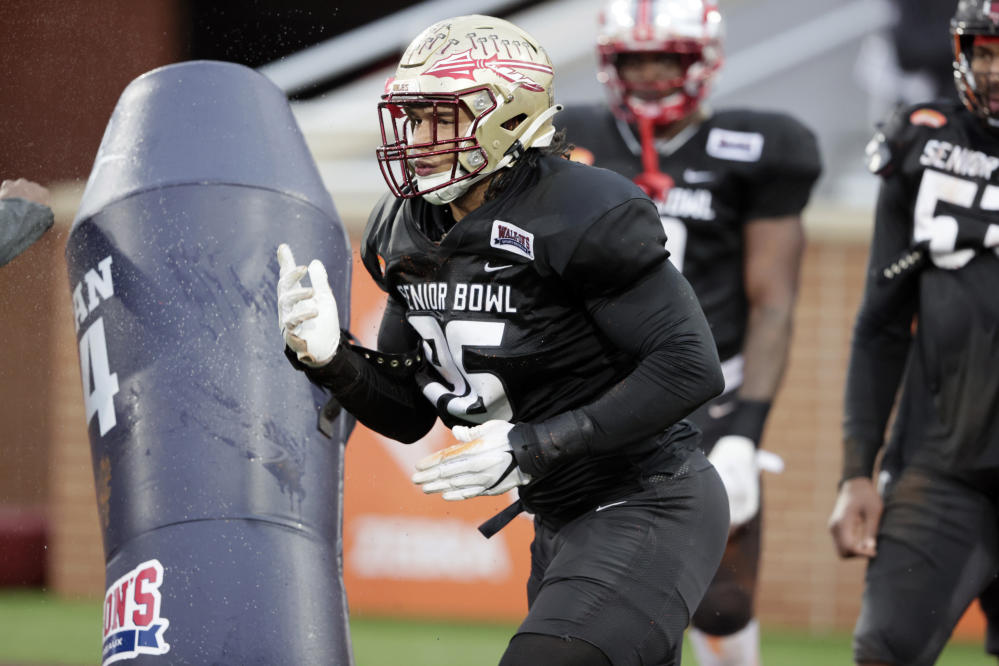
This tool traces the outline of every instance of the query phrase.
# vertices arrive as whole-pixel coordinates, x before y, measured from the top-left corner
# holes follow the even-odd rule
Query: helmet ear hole
[[[502,128],[508,131],[513,131],[527,118],[527,114],[521,113],[509,119],[501,124]]]

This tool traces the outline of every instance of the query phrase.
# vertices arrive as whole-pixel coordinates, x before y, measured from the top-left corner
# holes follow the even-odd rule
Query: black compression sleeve
[[[438,416],[434,407],[423,395],[415,379],[413,366],[393,365],[389,356],[407,354],[418,348],[418,339],[406,323],[402,307],[390,297],[384,312],[378,336],[378,349],[382,354],[346,344],[342,341],[331,362],[320,368],[310,368],[298,362],[293,352],[286,348],[286,355],[295,367],[305,372],[312,381],[331,390],[341,405],[364,425],[386,436],[401,442],[410,443],[424,436],[433,426]]]
[[[864,297],[854,328],[845,394],[843,479],[871,475],[877,454],[882,444],[885,430],[904,371],[911,341],[911,329],[917,305],[918,277],[915,270],[888,275],[883,271],[907,251],[911,232],[903,185],[899,178],[891,177],[883,184],[879,197]]]
[[[294,366],[304,371],[313,382],[329,389],[337,399],[340,405],[366,426],[386,436],[401,442],[410,443],[419,439],[431,429],[437,416],[433,407],[423,396],[413,378],[412,369],[401,365],[393,368],[389,362],[378,363],[377,355],[367,358],[355,348],[342,343],[332,360],[321,368],[312,368],[299,363],[290,349],[286,348],[286,355]]]
[[[722,391],[724,383],[717,354],[708,324],[689,284],[668,262],[664,262],[623,292],[587,303],[589,310],[600,330],[617,346],[639,360],[634,370],[592,403],[538,423],[516,425],[510,435],[518,465],[529,474],[540,477],[555,464],[585,455],[603,453],[661,432]]]

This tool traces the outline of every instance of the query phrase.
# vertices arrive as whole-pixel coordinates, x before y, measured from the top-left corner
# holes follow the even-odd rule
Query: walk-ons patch
[[[508,251],[531,260],[534,260],[534,235],[512,224],[499,220],[494,220],[490,237],[490,243],[491,247]]]

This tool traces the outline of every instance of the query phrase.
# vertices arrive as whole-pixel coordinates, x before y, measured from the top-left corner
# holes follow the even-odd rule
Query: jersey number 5
[[[471,320],[453,320],[446,323],[443,329],[435,318],[427,315],[408,316],[408,321],[423,339],[425,355],[450,386],[437,382],[431,382],[423,387],[423,393],[434,405],[440,405],[442,400],[449,414],[470,422],[481,423],[492,419],[511,420],[512,410],[501,381],[494,374],[482,372],[471,373],[463,367],[464,347],[498,347],[501,343],[505,324],[501,322],[491,322]]]
[[[962,267],[974,257],[978,250],[971,248],[956,248],[960,227],[958,219],[949,215],[936,215],[938,202],[944,202],[970,209],[974,204],[978,191],[978,185],[973,182],[926,168],[923,174],[914,208],[914,219],[913,240],[917,243],[928,243],[931,259],[935,265],[945,269],[957,269]],[[983,210],[992,211],[999,210],[999,187],[986,185],[979,207]],[[986,234],[986,243],[991,235],[999,236],[999,226],[991,225]]]

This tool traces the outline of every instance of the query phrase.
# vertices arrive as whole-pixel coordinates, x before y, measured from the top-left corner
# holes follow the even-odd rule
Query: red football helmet
[[[722,64],[723,19],[713,0],[610,0],[600,13],[597,51],[600,67],[597,78],[606,86],[613,111],[629,123],[645,118],[658,125],[669,124],[691,113],[708,94],[710,84]],[[630,54],[651,54],[673,55],[679,64],[680,76],[672,79],[660,79],[650,83],[629,83],[622,77],[619,69],[620,61]]]

